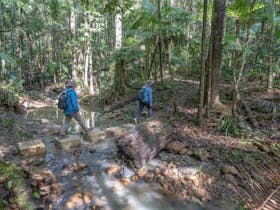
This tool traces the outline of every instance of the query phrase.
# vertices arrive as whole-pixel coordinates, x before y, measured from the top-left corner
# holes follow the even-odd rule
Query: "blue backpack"
[[[143,87],[139,90],[139,91],[137,95],[137,100],[140,102],[144,102],[146,87],[145,86]]]

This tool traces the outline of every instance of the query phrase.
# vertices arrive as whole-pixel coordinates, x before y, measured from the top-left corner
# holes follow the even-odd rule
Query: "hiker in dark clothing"
[[[80,115],[79,111],[78,98],[76,91],[75,93],[76,83],[74,82],[70,82],[72,81],[68,82],[67,81],[66,88],[63,90],[66,91],[68,95],[67,100],[68,107],[64,110],[65,118],[65,123],[62,125],[60,133],[60,137],[64,137],[66,134],[66,132],[72,119],[72,118],[76,120],[84,131],[88,131],[88,129],[85,124],[84,121]]]
[[[150,118],[152,115],[152,109],[153,97],[152,93],[153,91],[151,86],[153,85],[153,80],[148,80],[144,86],[143,87],[143,99],[138,99],[139,101],[139,106],[138,110],[134,119],[135,124],[137,124],[139,121],[140,116],[146,106],[148,109],[148,114],[147,118]]]

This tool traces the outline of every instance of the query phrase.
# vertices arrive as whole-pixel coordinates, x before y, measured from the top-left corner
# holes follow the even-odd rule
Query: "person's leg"
[[[79,113],[74,113],[72,116],[79,124],[84,131],[87,131],[88,130],[83,119],[82,118]]]
[[[135,118],[138,123],[138,121],[139,119],[143,110],[145,105],[143,103],[139,102],[139,106],[138,110],[136,114],[136,117]]]
[[[148,109],[148,114],[147,118],[153,117],[152,116],[152,106],[149,105],[151,104],[146,104],[146,106]]]
[[[72,116],[70,115],[65,115],[65,121],[61,128],[60,135],[61,136],[65,136],[67,130],[69,126],[70,121],[71,123]]]

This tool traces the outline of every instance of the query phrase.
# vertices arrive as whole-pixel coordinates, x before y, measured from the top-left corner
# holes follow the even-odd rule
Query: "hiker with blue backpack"
[[[76,120],[84,131],[88,131],[88,129],[85,124],[79,112],[78,98],[77,94],[75,90],[76,86],[75,82],[70,81],[66,83],[66,87],[64,90],[60,95],[58,105],[59,108],[64,110],[65,118],[65,122],[62,126],[61,128],[60,135],[61,138],[65,137],[67,129],[69,128],[69,125],[72,119],[72,118]]]
[[[148,109],[148,113],[147,118],[150,118],[152,115],[152,108],[153,98],[152,93],[153,91],[151,86],[153,85],[153,80],[148,80],[144,86],[142,87],[137,96],[137,100],[139,101],[139,106],[138,110],[134,119],[135,124],[138,124],[139,120],[140,117],[145,107],[149,108]]]

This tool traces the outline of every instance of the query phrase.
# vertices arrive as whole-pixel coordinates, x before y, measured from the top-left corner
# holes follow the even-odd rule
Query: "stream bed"
[[[57,149],[54,143],[57,137],[53,135],[41,137],[46,146],[46,154],[44,158],[44,163],[40,170],[45,170],[55,176],[57,189],[51,185],[50,190],[44,200],[44,204],[38,204],[38,209],[52,209],[59,210],[63,209],[76,210],[98,209],[107,210],[165,210],[206,209],[195,203],[185,203],[177,199],[175,195],[166,195],[157,183],[146,182],[136,177],[135,171],[122,164],[117,155],[117,149],[114,143],[114,136],[92,143],[83,140],[80,147],[65,151]],[[116,121],[102,118],[101,114],[89,109],[81,108],[81,113],[88,127],[95,128],[102,130],[116,126],[122,127],[128,125],[123,125]],[[35,121],[42,119],[46,119],[58,125],[63,123],[64,116],[62,112],[54,107],[47,107],[29,112],[26,116],[26,120]],[[168,155],[164,152],[154,159],[148,164],[148,170],[164,167],[164,162],[169,160]],[[81,136],[78,123],[72,122],[69,132],[72,134]],[[189,170],[197,170],[198,165],[189,159],[184,161],[189,162]],[[115,169],[116,172],[112,173],[110,171]],[[52,193],[52,196],[48,196]]]

